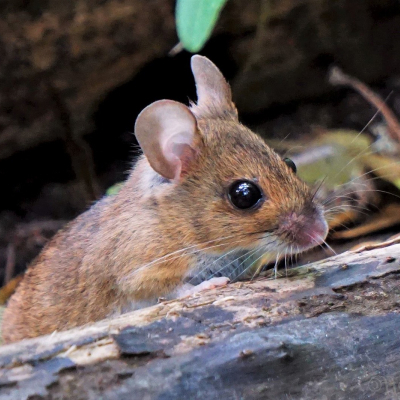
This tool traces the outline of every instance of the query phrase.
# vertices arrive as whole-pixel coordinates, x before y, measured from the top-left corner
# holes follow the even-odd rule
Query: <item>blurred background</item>
[[[24,269],[45,243],[60,227],[86,209],[116,183],[124,180],[137,153],[133,130],[136,115],[151,102],[165,98],[181,101],[195,100],[195,89],[190,67],[190,53],[175,47],[179,41],[176,31],[174,0],[1,0],[0,8],[0,285]],[[268,139],[300,139],[315,129],[351,129],[361,132],[377,109],[351,89],[329,85],[327,78],[328,69],[334,64],[369,85],[384,98],[395,114],[400,115],[400,0],[227,0],[211,36],[200,53],[210,58],[221,70],[232,85],[234,98],[243,122]]]

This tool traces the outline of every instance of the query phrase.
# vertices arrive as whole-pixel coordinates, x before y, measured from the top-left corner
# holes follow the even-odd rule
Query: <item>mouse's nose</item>
[[[299,252],[314,247],[323,243],[328,233],[328,225],[320,209],[313,207],[312,209],[308,209],[301,212],[291,212],[285,215],[281,219],[278,234],[283,239],[296,247],[296,245]]]

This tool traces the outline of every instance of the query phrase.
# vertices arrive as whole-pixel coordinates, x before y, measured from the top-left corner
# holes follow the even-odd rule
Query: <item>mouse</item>
[[[161,297],[174,296],[187,290],[187,278],[202,275],[205,280],[220,270],[222,275],[214,285],[226,284],[224,265],[232,272],[239,267],[236,261],[245,254],[297,254],[323,243],[329,231],[324,209],[310,189],[296,174],[296,166],[290,159],[281,157],[258,135],[240,123],[229,84],[215,64],[204,56],[194,55],[191,59],[191,68],[196,85],[197,101],[187,105],[171,100],[158,100],[142,110],[136,119],[134,133],[143,153],[136,161],[118,194],[104,197],[59,231],[45,246],[28,268],[16,291],[10,299],[3,316],[2,337],[5,344],[83,325],[155,303]]]

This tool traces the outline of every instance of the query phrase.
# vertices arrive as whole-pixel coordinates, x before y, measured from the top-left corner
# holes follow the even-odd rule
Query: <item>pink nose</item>
[[[323,243],[328,233],[328,226],[326,221],[319,211],[315,210],[314,212],[308,213],[297,213],[293,212],[283,218],[279,230],[282,236],[288,238],[294,246],[298,246],[301,251],[311,248]]]

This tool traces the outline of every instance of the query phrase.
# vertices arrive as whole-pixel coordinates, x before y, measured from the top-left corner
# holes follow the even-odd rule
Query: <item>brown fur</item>
[[[271,246],[289,247],[289,239],[284,234],[280,235],[280,219],[291,212],[313,214],[318,207],[312,203],[308,188],[295,175],[276,153],[267,146],[262,139],[237,122],[233,105],[228,98],[226,104],[203,103],[191,109],[197,119],[198,133],[195,140],[196,156],[186,165],[179,181],[162,182],[151,168],[145,156],[140,158],[120,192],[115,196],[103,199],[57,234],[28,269],[24,278],[4,313],[3,338],[6,343],[70,328],[105,318],[119,308],[123,309],[130,301],[152,300],[169,293],[179,286],[187,273],[193,266],[194,259],[190,251],[179,253],[179,257],[167,257],[161,262],[151,264],[154,260],[194,244],[206,248],[205,242],[232,235],[232,239],[217,249],[220,254],[234,248],[253,248],[260,245],[262,232],[274,232],[275,241]],[[230,183],[239,178],[256,179],[266,195],[266,199],[260,208],[252,211],[237,210],[228,202],[227,189]]]

